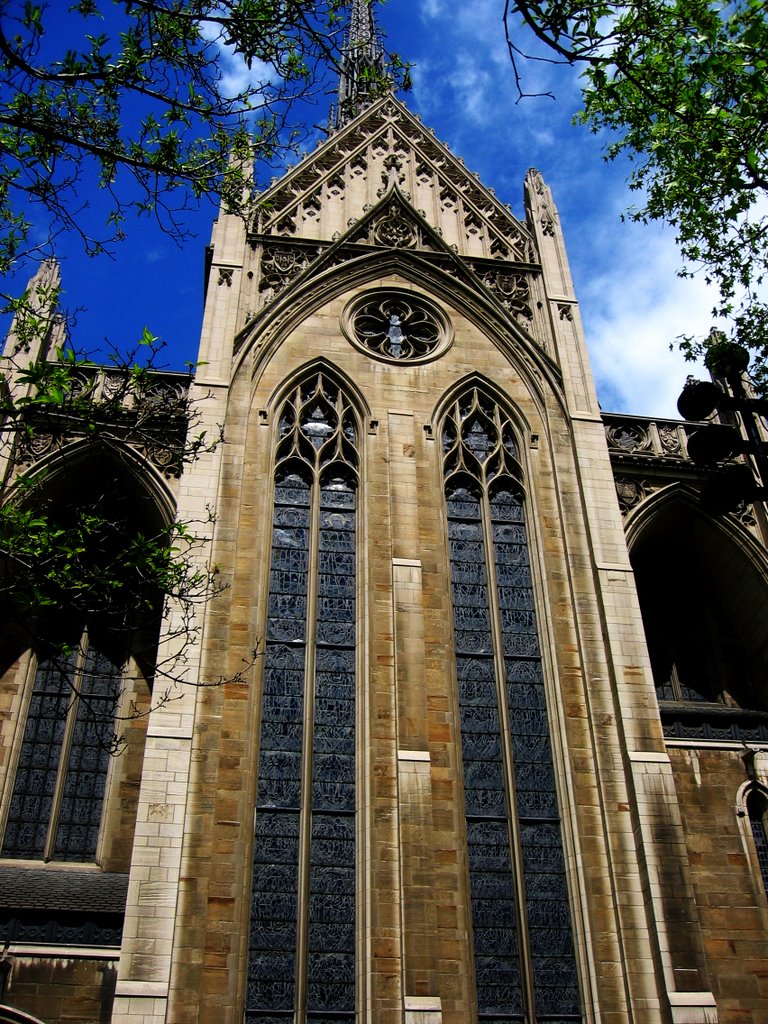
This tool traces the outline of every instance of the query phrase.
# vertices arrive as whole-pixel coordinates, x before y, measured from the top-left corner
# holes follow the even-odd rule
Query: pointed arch
[[[45,1024],[42,1020],[27,1013],[26,1012],[4,1004],[0,1004],[0,1024]]]
[[[58,490],[61,483],[68,482],[72,471],[88,474],[90,466],[97,473],[99,463],[107,462],[126,474],[137,491],[145,493],[152,502],[164,527],[170,526],[175,516],[176,508],[176,498],[167,481],[152,463],[129,445],[119,440],[111,440],[108,445],[101,439],[89,439],[83,438],[71,442],[54,451],[47,453],[34,463],[25,475],[40,479],[42,487],[47,491]],[[7,489],[6,501],[13,500],[19,493],[18,485],[13,485]]]
[[[366,253],[302,278],[284,290],[239,336],[233,374],[242,372],[251,355],[253,379],[257,380],[272,354],[285,337],[317,309],[332,299],[367,285],[378,285],[386,276],[397,276],[415,288],[424,290],[433,299],[456,309],[476,326],[515,366],[531,395],[540,403],[545,392],[551,391],[565,412],[561,372],[555,363],[531,337],[492,296],[479,289],[476,281],[456,257],[455,275],[410,250],[392,249]]]
[[[323,360],[314,360],[285,382],[274,395],[274,488],[270,571],[261,706],[245,1022],[292,1012],[301,1024],[309,1016],[354,1020],[356,1005],[356,954],[357,800],[357,550],[361,439],[360,412],[338,373]]]
[[[740,826],[748,862],[752,867],[752,875],[755,880],[759,879],[761,884],[757,886],[768,900],[768,789],[763,782],[756,778],[751,778],[740,786],[736,800],[736,811]]]
[[[274,389],[266,405],[272,414],[279,410],[288,395],[305,380],[321,373],[348,397],[358,419],[360,429],[364,430],[371,417],[370,406],[358,385],[340,368],[323,356],[310,359],[298,367]]]
[[[459,715],[477,1011],[481,1019],[581,1020],[580,997],[536,608],[530,562],[519,438],[507,411],[474,374],[452,390],[442,403],[439,422],[450,553],[457,697]]]
[[[445,392],[436,404],[430,421],[436,434],[450,406],[454,404],[459,397],[473,389],[486,395],[490,400],[501,408],[513,424],[521,449],[526,443],[525,438],[530,432],[530,424],[519,406],[511,401],[507,393],[492,379],[477,371],[472,371],[454,382]]]
[[[1,654],[7,682],[17,689],[20,710],[0,816],[0,857],[95,862],[105,847],[104,810],[110,775],[124,771],[114,767],[115,717],[130,704],[146,711],[159,631],[162,594],[138,572],[137,587],[112,588],[107,579],[129,544],[143,536],[164,536],[173,517],[174,503],[166,485],[147,471],[146,463],[128,446],[83,440],[71,443],[39,460],[31,471],[38,484],[28,494],[17,487],[8,498],[45,512],[54,536],[57,528],[74,531],[74,576],[70,586],[65,549],[52,548],[53,556],[63,561],[62,576],[47,574],[54,589],[46,592],[52,603],[20,614],[9,596]],[[143,729],[132,728],[128,712],[126,743],[144,745]],[[118,829],[130,821],[128,807]]]
[[[768,711],[768,684],[765,677],[768,660],[768,557],[748,531],[733,519],[707,516],[700,508],[695,492],[678,483],[653,495],[634,512],[627,534],[631,562],[634,570],[657,693],[660,700]]]

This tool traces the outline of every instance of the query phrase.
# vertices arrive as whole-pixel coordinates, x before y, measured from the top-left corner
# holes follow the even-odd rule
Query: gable
[[[333,242],[384,196],[394,183],[409,202],[459,256],[501,260],[529,264],[538,262],[532,235],[458,159],[398,101],[390,96],[379,101],[311,153],[263,194],[255,236],[276,236]]]
[[[424,218],[423,211],[415,211],[399,187],[397,176],[391,176],[383,196],[357,220],[350,218],[350,228],[332,243],[315,242],[283,236],[259,236],[260,264],[257,283],[262,309],[280,294],[285,294],[300,283],[319,277],[334,267],[378,253],[380,259],[385,253],[408,254],[426,261],[439,273],[469,284],[470,288],[484,290],[520,326],[530,333],[534,320],[532,290],[535,286],[538,265],[483,258],[463,259]]]

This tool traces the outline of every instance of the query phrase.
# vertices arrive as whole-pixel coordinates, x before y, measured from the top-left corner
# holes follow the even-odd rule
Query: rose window
[[[447,345],[450,339],[448,319],[440,309],[420,296],[410,292],[388,290],[364,296],[349,307],[343,321],[345,332],[352,342],[369,353],[388,361],[407,362],[422,361],[434,356]]]

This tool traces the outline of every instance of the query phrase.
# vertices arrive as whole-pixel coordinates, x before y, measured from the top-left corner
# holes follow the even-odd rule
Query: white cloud
[[[586,265],[578,266],[578,276],[586,277],[578,293],[582,302],[588,346],[601,402],[606,410],[677,418],[676,400],[688,374],[707,376],[706,371],[684,360],[676,345],[676,340],[680,334],[706,335],[712,325],[711,310],[716,297],[701,278],[681,279],[675,275],[680,260],[671,232],[658,227],[625,224],[616,226],[608,251],[608,259],[596,274]]]
[[[422,0],[420,7],[420,12],[423,19],[428,20],[438,18],[444,13],[445,6],[442,0]]]
[[[414,94],[411,103],[441,139],[445,139],[519,215],[523,175],[529,166],[537,166],[551,186],[565,224],[565,235],[601,402],[606,410],[676,417],[676,398],[692,367],[668,347],[680,333],[708,334],[714,298],[701,280],[681,280],[675,275],[680,262],[671,230],[620,222],[620,212],[632,202],[625,183],[628,167],[620,161],[607,165],[602,158],[603,139],[571,124],[571,116],[579,107],[579,72],[539,60],[520,63],[526,93],[555,93],[556,101],[545,98],[519,100],[501,21],[503,6],[498,0],[482,0],[459,6],[438,0],[420,0],[419,15],[430,31],[398,46],[406,58],[416,61]],[[392,0],[390,11],[404,10],[405,0]],[[515,35],[523,49],[531,40]]]
[[[272,67],[259,60],[252,60],[250,68],[232,45],[223,41],[221,27],[211,22],[203,22],[202,27],[203,34],[218,52],[218,64],[221,75],[220,88],[223,95],[233,97],[253,90],[257,91],[271,84],[276,84],[281,80]]]

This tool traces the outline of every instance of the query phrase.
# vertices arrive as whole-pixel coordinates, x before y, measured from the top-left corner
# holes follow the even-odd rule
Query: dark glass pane
[[[351,578],[354,576],[355,556],[353,551],[346,552],[332,551],[320,551],[318,557],[318,566],[321,578],[339,576]]]
[[[487,597],[486,600],[486,607],[467,607],[458,603],[454,603],[454,624],[457,631],[472,632],[482,631],[489,634],[490,628],[490,612],[487,606]]]
[[[497,542],[495,548],[498,564],[504,567],[503,572],[509,572],[514,571],[516,567],[528,571],[528,553],[526,545],[522,543],[517,544]]]
[[[336,1010],[353,1011],[355,1003],[355,970],[354,955],[346,955],[342,953],[325,953],[321,954],[309,952],[307,965],[308,981],[307,1001],[309,1008],[326,1012]]]
[[[493,522],[492,529],[494,546],[499,545],[502,557],[498,559],[503,561],[503,552],[505,553],[512,547],[516,547],[520,546],[527,547],[526,527],[522,524],[499,523]]]
[[[356,498],[352,484],[340,483],[335,487],[325,487],[321,488],[321,509],[354,509],[356,506]]]
[[[292,527],[283,527],[275,526],[273,533],[273,548],[284,548],[302,550],[306,550],[308,543],[308,531],[306,528]]]
[[[329,529],[322,530],[320,537],[319,550],[327,552],[342,552],[353,553],[355,549],[354,531],[350,531],[345,529]]]
[[[85,861],[95,859],[102,808],[114,731],[114,717],[120,690],[120,667],[92,646],[88,651],[81,681],[81,696],[74,709],[76,719],[70,747],[54,848],[54,858]]]
[[[473,935],[477,981],[478,1008],[480,1012],[520,1013],[522,1002],[513,873],[511,866],[497,693],[484,545],[479,502],[463,500],[469,496],[452,491],[448,495],[452,590],[456,642],[462,754],[467,825]],[[477,816],[496,817],[496,821],[478,821]],[[466,521],[471,514],[477,521]]]
[[[254,843],[247,995],[247,1010],[290,1010],[294,1005],[299,840],[304,704],[305,648],[302,642],[306,633],[311,489],[298,475],[285,476],[276,488],[270,578],[269,611],[264,667],[256,825]]]
[[[534,658],[540,656],[537,633],[521,633],[510,631],[506,631],[503,635],[503,646],[505,655],[512,657],[529,658]]]
[[[320,526],[321,530],[327,529],[335,531],[349,531],[354,532],[355,528],[355,514],[354,510],[348,511],[341,511],[333,509],[322,509],[320,513]],[[345,500],[355,497],[353,495],[345,495]]]
[[[499,475],[487,505],[493,550],[485,551],[481,503],[467,492],[449,486],[447,497],[462,748],[479,1018],[501,1024],[525,1018],[520,971],[530,969],[536,995],[537,1020],[554,1022],[561,1014],[580,1021],[578,989],[538,636],[538,630],[520,490]],[[474,410],[481,401],[473,391],[466,408],[473,421],[462,428],[466,446],[482,462],[498,444],[497,427]],[[507,795],[496,676],[503,671],[500,681],[507,704],[514,787]],[[515,871],[525,892],[530,958],[524,967],[518,946]],[[510,798],[519,821],[521,863],[513,864],[508,818]],[[491,614],[487,572],[495,574],[498,619]],[[495,666],[494,623],[498,621],[505,663]]]
[[[515,560],[506,562],[497,561],[496,572],[500,590],[507,587],[518,588],[530,588],[532,584],[530,569],[525,558],[521,561],[521,546],[515,546],[516,556]],[[505,548],[507,554],[511,549]]]
[[[113,738],[115,708],[120,696],[120,666],[84,641],[84,649],[79,645],[68,655],[56,655],[40,660],[33,687],[3,845],[3,857],[41,858],[44,853],[58,775],[62,774],[61,802],[58,808],[58,827],[53,838],[52,855],[55,859],[91,861],[95,858],[106,780]],[[73,720],[66,764],[60,764],[68,717]]]
[[[65,729],[67,713],[71,698],[71,690],[63,672],[57,676],[53,673],[51,662],[44,662],[39,666],[30,703],[4,838],[3,857],[42,858],[49,824]],[[59,679],[59,693],[37,692],[39,688],[50,692],[54,677]]]
[[[478,547],[467,550],[478,551],[482,550],[483,540],[483,534],[481,521],[479,517],[471,519],[453,519],[449,518],[448,527],[448,535],[451,540],[466,541],[475,541]],[[480,560],[474,558],[471,560]]]
[[[354,419],[336,388],[318,375],[295,392],[281,420],[280,453],[285,465],[298,466],[303,459],[312,467],[307,480],[324,465],[321,487],[311,486],[295,472],[278,478],[274,518],[258,788],[246,1021],[268,1024],[292,1020],[296,1002],[295,977],[306,974],[308,1018],[322,1024],[355,1016],[355,621],[356,481],[353,470],[342,464],[355,457],[350,445],[356,438]],[[300,846],[309,857],[308,947],[306,964],[296,964]],[[302,774],[311,769],[312,816],[309,843],[300,842]],[[314,623],[314,680],[306,679],[308,624]],[[305,713],[313,714],[314,736],[310,751],[302,748]],[[309,607],[308,595],[316,587],[316,607]],[[316,566],[317,579],[309,580],[310,566]]]
[[[254,861],[251,908],[249,967],[247,999],[249,1009],[290,1009],[294,1003],[294,987],[299,841],[299,813],[261,810],[257,812],[254,848]]]
[[[708,702],[712,700],[712,698],[705,695],[690,685],[684,685],[680,684],[680,699],[693,702]]]
[[[287,507],[275,506],[273,521],[275,526],[287,528],[308,528],[310,523],[310,513],[308,507]],[[306,491],[308,496],[310,491]]]
[[[325,561],[318,579],[318,643],[315,678],[315,727],[313,761],[307,985],[307,1008],[318,1013],[355,1010],[355,680],[354,675],[355,609],[354,558],[337,562],[335,574]],[[347,513],[321,512],[319,547],[321,554],[355,550],[356,520],[353,503],[347,502]],[[326,491],[321,500],[326,504]]]
[[[305,572],[294,570],[273,569],[270,575],[270,594],[275,593],[279,595],[295,595],[297,596],[306,594],[307,588],[307,577]]]
[[[504,587],[500,582],[497,590],[499,605],[502,609],[524,610],[528,610],[532,611],[534,607],[533,593],[531,588],[519,583],[513,583]]]
[[[754,842],[766,895],[768,896],[768,836],[766,832],[764,817],[766,806],[766,799],[758,791],[752,791],[747,798],[747,806]]]
[[[464,422],[462,426],[462,439],[464,446],[468,449],[482,462],[498,444],[497,432],[494,425],[483,416],[474,415]]]
[[[292,508],[310,505],[311,490],[310,485],[298,473],[284,472],[278,476],[275,491],[275,506],[283,505]]]
[[[493,652],[493,644],[491,635],[489,631],[476,632],[468,630],[463,629],[455,631],[455,636],[456,650],[457,654],[478,655],[491,655]]]

